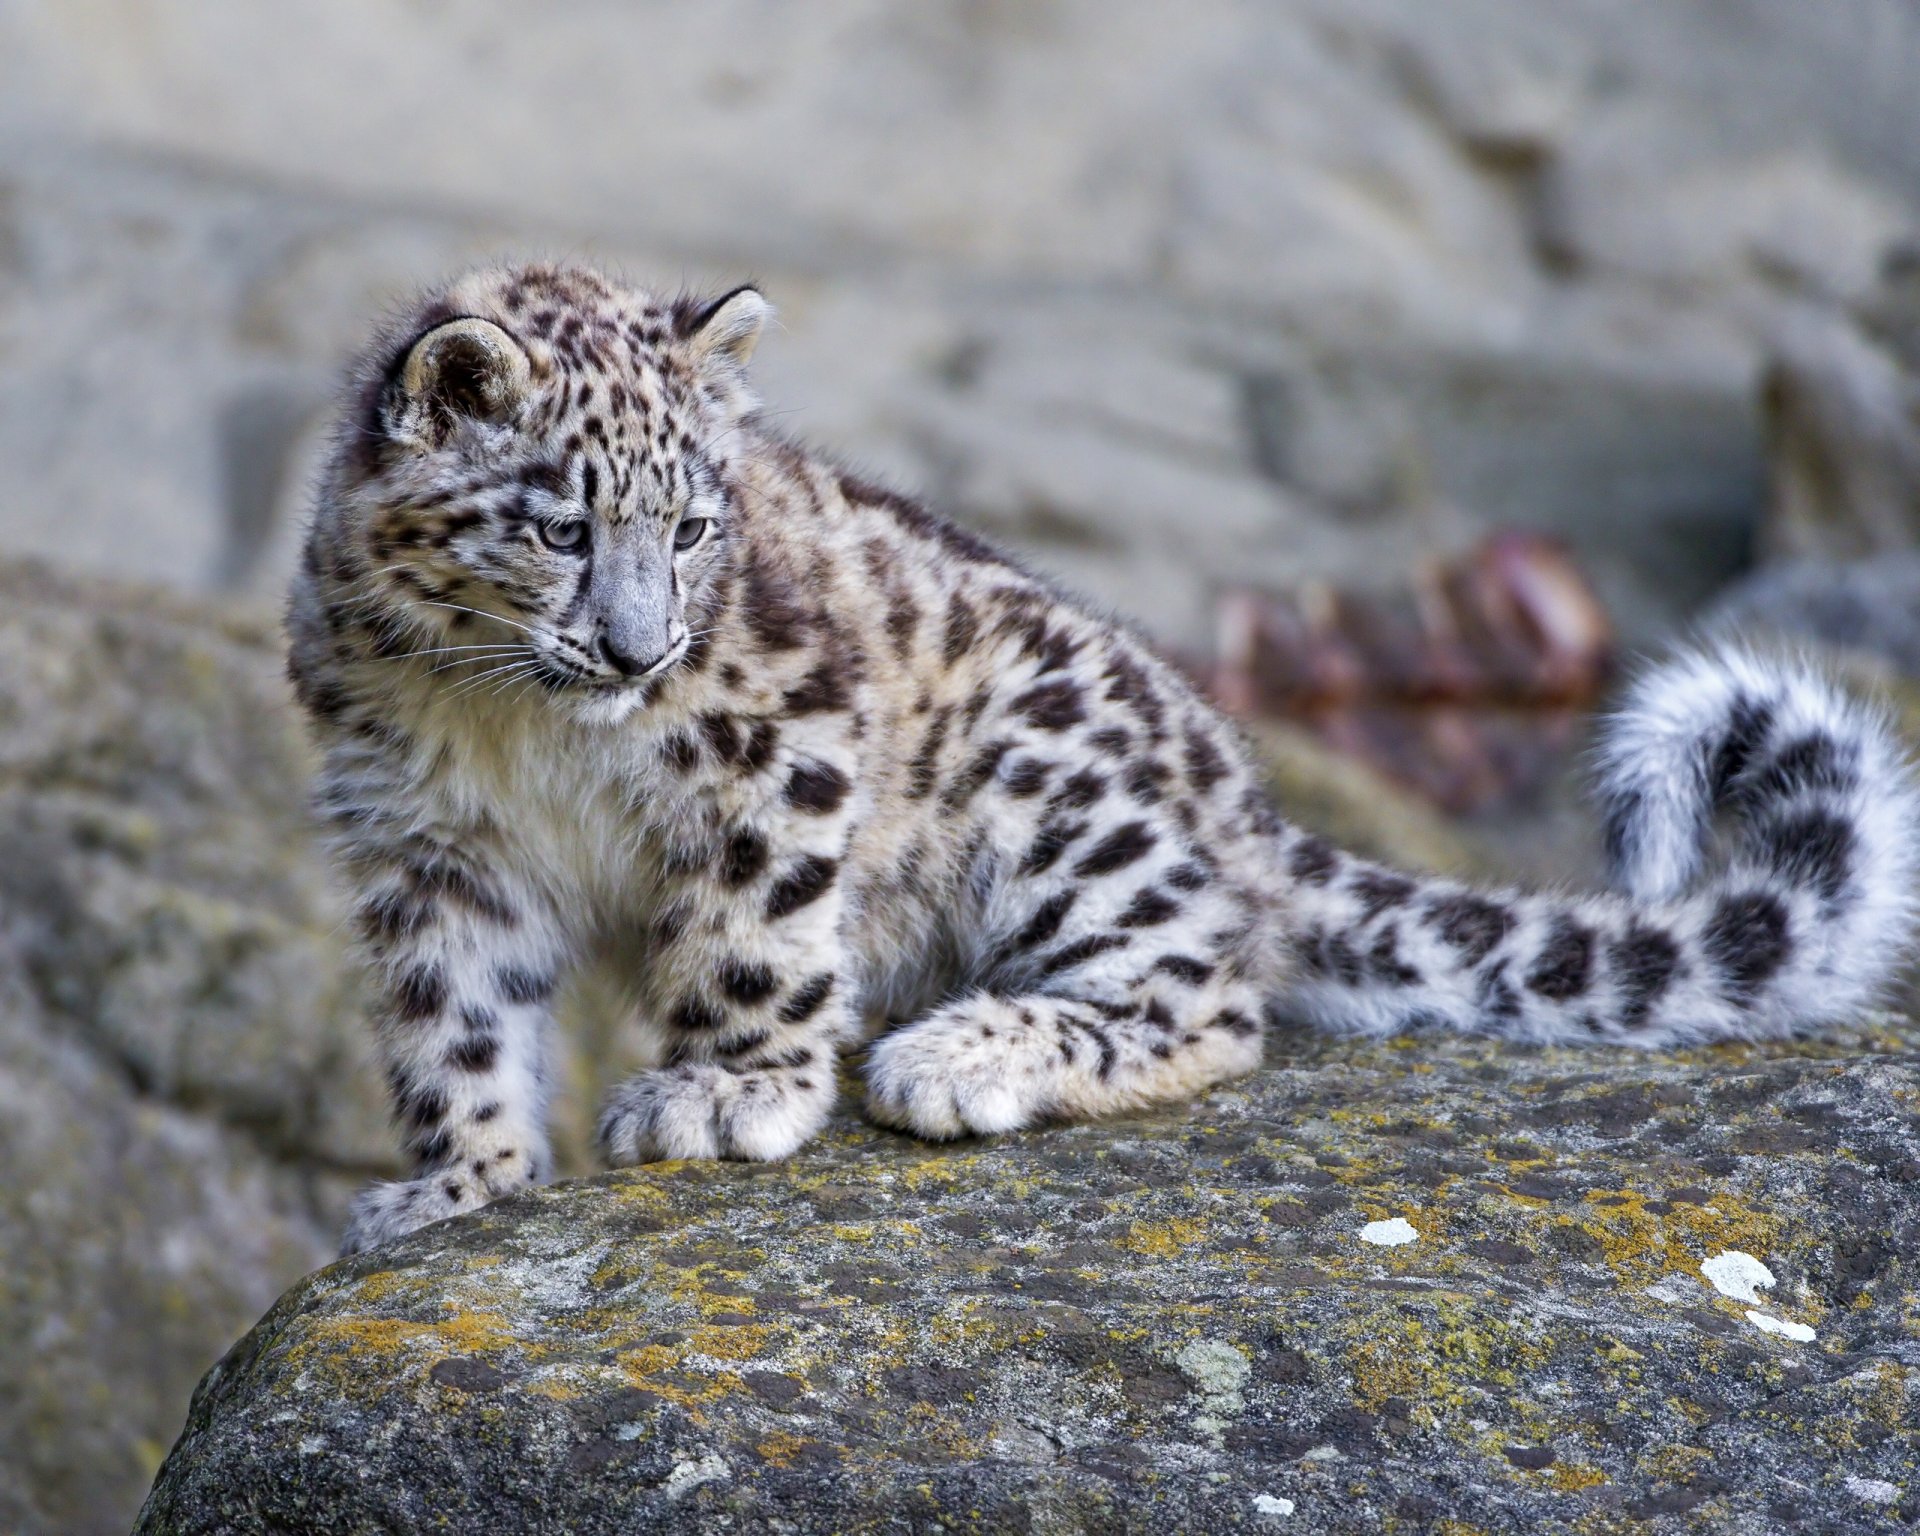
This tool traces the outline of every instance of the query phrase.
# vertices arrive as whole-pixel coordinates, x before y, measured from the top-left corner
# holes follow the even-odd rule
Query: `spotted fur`
[[[589,958],[615,956],[652,1066],[611,1091],[599,1128],[607,1158],[785,1157],[819,1129],[834,1102],[837,1055],[865,1040],[868,1112],[925,1137],[995,1132],[1181,1098],[1257,1064],[1263,1018],[1280,1005],[1334,1027],[1380,1031],[1432,1023],[1526,1037],[1658,1041],[1773,1032],[1850,1013],[1880,986],[1908,938],[1915,800],[1881,725],[1805,676],[1725,654],[1650,679],[1619,729],[1606,793],[1624,896],[1571,900],[1474,891],[1365,864],[1277,819],[1234,732],[1148,647],[926,509],[778,438],[756,414],[744,372],[767,307],[751,288],[708,301],[655,299],[575,268],[476,273],[423,302],[372,346],[348,396],[290,608],[291,676],[324,751],[317,793],[383,1000],[376,1031],[413,1177],[373,1187],[356,1203],[346,1247],[366,1247],[546,1177],[547,1045],[555,991]],[[1716,810],[1737,833],[1723,873],[1696,879]]]

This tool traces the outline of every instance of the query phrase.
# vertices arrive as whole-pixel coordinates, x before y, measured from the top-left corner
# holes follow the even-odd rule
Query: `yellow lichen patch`
[[[519,1342],[506,1320],[497,1313],[460,1310],[448,1302],[449,1317],[435,1322],[390,1318],[373,1319],[335,1316],[314,1317],[287,1351],[286,1362],[295,1369],[321,1370],[336,1386],[349,1390],[404,1371],[422,1371],[448,1356],[470,1356],[516,1348]]]
[[[667,1165],[651,1164],[641,1168],[622,1171],[607,1180],[606,1190],[621,1206],[655,1210],[672,1205],[672,1194],[662,1187],[655,1171]]]
[[[664,1281],[664,1288],[673,1300],[689,1306],[703,1319],[719,1314],[755,1314],[758,1305],[751,1295],[737,1293],[738,1284],[750,1271],[709,1262],[686,1268],[661,1265],[655,1271],[656,1281]],[[730,1288],[724,1293],[710,1289],[716,1280]],[[756,1259],[765,1257],[762,1250],[750,1250],[747,1255]]]
[[[784,1431],[774,1431],[760,1440],[755,1447],[756,1452],[763,1460],[777,1467],[790,1468],[800,1452],[813,1442]]]
[[[666,1345],[648,1344],[621,1355],[620,1362],[622,1370],[630,1375],[635,1373],[647,1375],[669,1368],[678,1363],[679,1356],[675,1350]]]
[[[439,1289],[438,1283],[414,1271],[395,1270],[375,1272],[362,1278],[353,1288],[355,1303],[381,1303],[397,1297],[419,1297],[432,1294]]]
[[[463,1353],[473,1354],[515,1347],[519,1341],[514,1329],[507,1319],[497,1312],[459,1309],[454,1303],[447,1303],[451,1314],[436,1327],[439,1338],[449,1346]]]
[[[977,1155],[936,1155],[923,1158],[893,1170],[908,1191],[917,1192],[930,1182],[950,1186],[964,1181],[969,1182],[978,1160]]]
[[[1673,1271],[1697,1277],[1700,1263],[1724,1247],[1750,1252],[1778,1251],[1785,1223],[1777,1215],[1748,1207],[1728,1190],[1717,1190],[1709,1203],[1672,1203],[1664,1213],[1648,1210],[1649,1194],[1635,1189],[1589,1190],[1584,1214],[1554,1216],[1554,1226],[1577,1228],[1597,1243],[1607,1265],[1622,1279],[1643,1286]]]
[[[703,1326],[693,1330],[688,1352],[712,1358],[736,1361],[758,1357],[775,1331],[771,1326],[763,1324],[741,1324],[732,1326],[716,1325]]]
[[[1206,1234],[1207,1228],[1202,1219],[1175,1217],[1157,1221],[1136,1221],[1131,1225],[1127,1236],[1119,1240],[1117,1245],[1132,1252],[1163,1258],[1175,1258],[1198,1244]]]
[[[1385,1322],[1376,1314],[1356,1316],[1346,1331],[1351,1343],[1346,1359],[1353,1376],[1355,1402],[1373,1412],[1392,1399],[1402,1399],[1420,1421],[1432,1425],[1448,1410],[1459,1410],[1488,1388],[1510,1390],[1548,1359],[1549,1347],[1502,1316],[1490,1313],[1472,1298],[1440,1292],[1428,1298],[1429,1315],[1402,1315]]]
[[[1701,1447],[1676,1444],[1668,1444],[1651,1449],[1638,1463],[1640,1469],[1651,1476],[1667,1482],[1689,1482],[1714,1461],[1714,1453]]]
[[[705,1417],[698,1410],[721,1399],[747,1390],[741,1378],[731,1371],[717,1371],[692,1377],[679,1369],[688,1353],[704,1353],[693,1345],[684,1351],[661,1344],[650,1344],[620,1355],[616,1363],[619,1374],[630,1385],[690,1411],[696,1423],[705,1423]],[[664,1373],[676,1371],[676,1379],[668,1380]]]
[[[1371,1412],[1392,1398],[1411,1399],[1422,1395],[1428,1373],[1425,1332],[1418,1320],[1402,1319],[1396,1333],[1370,1343],[1364,1343],[1349,1356],[1356,1403]]]
[[[1557,1492],[1570,1493],[1601,1485],[1607,1481],[1605,1473],[1598,1468],[1590,1465],[1575,1463],[1556,1463],[1548,1471],[1548,1483]]]
[[[556,1375],[539,1376],[525,1383],[519,1390],[557,1402],[569,1402],[577,1400],[582,1394],[579,1387],[564,1377]]]

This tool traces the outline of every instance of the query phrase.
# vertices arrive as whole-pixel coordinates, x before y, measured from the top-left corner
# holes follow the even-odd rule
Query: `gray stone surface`
[[[1773,557],[1844,561],[1907,553],[1920,545],[1920,312],[1915,309],[1920,250],[1898,254],[1887,283],[1869,291],[1852,307],[1796,316],[1783,325],[1764,384],[1773,489],[1761,543]]]
[[[1787,561],[1768,566],[1737,583],[1716,601],[1705,622],[1714,630],[1746,635],[1764,632],[1798,641],[1854,651],[1876,659],[1896,675],[1920,680],[1920,550],[1904,550],[1854,562],[1807,560]]]
[[[281,697],[270,626],[241,618],[223,622],[147,592],[76,585],[41,568],[0,566],[0,1223],[0,1530],[51,1533],[119,1530],[177,1424],[182,1396],[234,1330],[292,1278],[331,1254],[330,1231],[348,1182],[386,1156],[381,1113],[356,1070],[352,992],[319,874],[302,850],[301,747]]]
[[[316,416],[368,314],[411,285],[492,253],[542,251],[603,259],[661,284],[761,278],[786,318],[761,355],[767,394],[795,428],[923,491],[1187,647],[1206,643],[1208,588],[1222,578],[1385,575],[1504,520],[1558,530],[1589,560],[1631,639],[1651,637],[1749,558],[1768,484],[1759,381],[1784,316],[1855,298],[1915,226],[1911,81],[1920,75],[1920,18],[1899,0],[1418,4],[1418,0],[1204,0],[1175,12],[1150,0],[942,1],[905,10],[865,0],[772,10],[751,0],[699,5],[426,6],[395,0],[253,6],[241,0],[19,0],[0,17],[0,546],[192,585],[273,589],[287,566]]]
[[[1920,1512],[1920,1325],[1912,1305],[1920,1224],[1920,1034],[1895,1024],[1819,1045],[1652,1055],[1500,1050],[1470,1043],[1277,1041],[1261,1074],[1167,1114],[935,1149],[848,1124],[778,1168],[672,1163],[528,1194],[325,1271],[293,1289],[208,1377],[141,1518],[141,1533],[639,1532],[668,1530],[1119,1532],[1865,1532],[1906,1530]],[[1710,1285],[1703,1264],[1765,1265],[1765,1288],[1742,1300]],[[1395,1220],[1415,1237],[1394,1247],[1367,1240]]]

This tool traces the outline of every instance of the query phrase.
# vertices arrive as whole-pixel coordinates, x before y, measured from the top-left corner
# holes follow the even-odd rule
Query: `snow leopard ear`
[[[676,316],[676,330],[698,361],[712,360],[743,368],[753,354],[765,323],[773,313],[771,304],[751,285],[743,285],[711,301],[682,302]]]
[[[383,412],[392,435],[436,446],[447,439],[460,421],[505,422],[530,390],[530,366],[524,350],[502,327],[482,319],[467,317],[441,323],[416,339],[393,375]]]

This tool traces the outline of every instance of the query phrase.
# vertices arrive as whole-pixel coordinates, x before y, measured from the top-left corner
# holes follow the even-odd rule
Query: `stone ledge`
[[[758,1529],[1357,1531],[1665,1528],[1668,1516],[1728,1529],[1862,1530],[1915,1517],[1920,1338],[1912,1255],[1920,1249],[1920,1030],[1891,1020],[1845,1040],[1652,1056],[1502,1049],[1471,1041],[1277,1041],[1267,1070],[1194,1106],[1126,1121],[936,1148],[847,1123],[782,1167],[673,1163],[540,1190],[316,1275],[295,1288],[208,1377],[143,1514],[141,1532]],[[1775,1281],[1754,1300],[1719,1293],[1700,1265],[1729,1250],[1760,1262]]]

